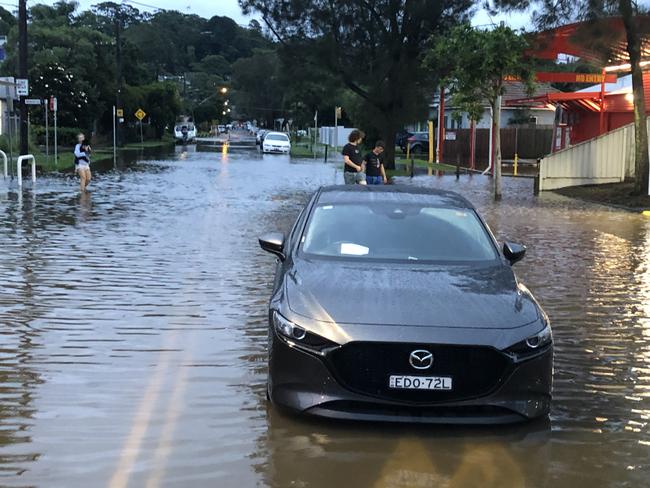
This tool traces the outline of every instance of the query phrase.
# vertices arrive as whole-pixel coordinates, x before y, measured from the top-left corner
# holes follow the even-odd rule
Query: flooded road
[[[530,247],[526,259],[516,266],[519,275],[541,302],[553,322],[556,345],[554,401],[550,421],[506,428],[452,428],[420,426],[360,425],[300,420],[282,415],[266,405],[266,307],[272,281],[273,259],[259,250],[256,237],[267,230],[287,229],[310,193],[320,185],[343,181],[332,165],[250,153],[185,153],[179,150],[167,160],[140,162],[127,170],[96,175],[88,195],[79,196],[76,180],[44,177],[19,197],[14,186],[0,180],[0,457],[0,486],[17,487],[351,487],[646,487],[650,469],[650,218],[582,203],[554,195],[532,196],[532,179],[506,180],[503,202],[493,204],[487,178],[419,177],[405,183],[459,190],[479,207],[499,239],[522,241]]]

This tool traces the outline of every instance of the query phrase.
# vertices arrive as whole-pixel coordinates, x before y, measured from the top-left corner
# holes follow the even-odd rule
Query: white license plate
[[[391,375],[389,378],[389,387],[395,389],[435,390],[452,390],[452,377],[433,377],[409,376]]]

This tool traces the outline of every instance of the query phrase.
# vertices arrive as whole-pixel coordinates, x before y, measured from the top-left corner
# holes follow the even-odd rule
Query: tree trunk
[[[640,65],[641,57],[641,42],[637,24],[634,18],[634,11],[630,0],[619,0],[619,10],[622,16],[627,38],[627,51],[630,59],[634,100],[635,148],[635,181],[634,194],[638,195],[648,193],[648,188],[649,167],[648,136],[646,118],[646,110],[643,81],[643,73]]]
[[[395,169],[395,135],[397,131],[397,124],[393,122],[393,118],[389,113],[385,117],[385,121],[381,128],[381,134],[382,138],[385,143],[384,160],[384,165],[385,169]],[[375,141],[367,141],[367,145],[371,146],[374,145]]]
[[[493,170],[494,174],[494,196],[495,200],[500,200],[502,196],[501,167],[501,152],[500,129],[500,115],[501,97],[499,94],[493,102],[492,111],[492,117],[494,144]]]

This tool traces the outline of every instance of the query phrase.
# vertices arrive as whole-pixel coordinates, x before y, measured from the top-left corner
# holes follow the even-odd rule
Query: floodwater
[[[261,232],[287,228],[313,189],[342,179],[332,165],[280,156],[184,152],[180,149],[165,160],[135,163],[126,170],[97,174],[88,195],[79,196],[76,181],[68,177],[41,178],[18,195],[14,183],[0,182],[0,487],[292,487],[299,488],[352,487],[648,487],[650,468],[650,218],[551,195],[533,197],[531,179],[506,180],[504,201],[493,204],[486,177],[418,177],[405,183],[460,190],[480,207],[498,238],[522,241],[530,247],[527,258],[516,266],[519,276],[539,298],[553,322],[556,344],[554,401],[550,421],[510,427],[487,428],[369,425],[301,420],[278,413],[266,404],[266,304],[270,291],[275,260],[259,250],[256,238]]]

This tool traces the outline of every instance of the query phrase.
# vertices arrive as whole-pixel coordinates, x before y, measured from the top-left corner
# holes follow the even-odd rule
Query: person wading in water
[[[344,146],[342,152],[344,163],[344,178],[345,184],[354,184],[363,180],[365,183],[365,177],[357,174],[362,172],[362,165],[363,159],[358,145],[362,142],[365,136],[364,132],[355,129],[351,131],[348,138],[349,143]]]
[[[382,155],[385,148],[385,143],[382,141],[377,141],[373,150],[364,157],[364,168],[366,175],[366,180],[368,185],[376,185],[387,184],[388,180],[384,168]]]
[[[77,137],[78,143],[75,145],[74,152],[75,171],[79,174],[80,180],[80,190],[82,193],[86,191],[86,188],[90,183],[92,176],[90,168],[90,156],[91,148],[85,141],[85,137],[83,133],[79,133]]]

